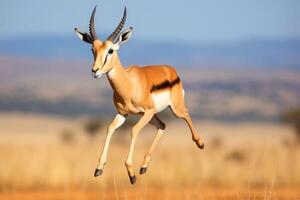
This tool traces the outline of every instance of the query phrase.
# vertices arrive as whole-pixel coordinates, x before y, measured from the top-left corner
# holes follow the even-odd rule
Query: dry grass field
[[[137,182],[134,186],[130,185],[124,163],[129,147],[129,130],[119,129],[113,137],[106,167],[102,176],[97,178],[92,177],[105,137],[105,128],[103,127],[96,136],[91,136],[85,133],[83,126],[84,118],[69,119],[53,116],[24,114],[18,113],[1,113],[0,118],[0,199],[300,199],[300,146],[296,143],[291,129],[283,125],[267,123],[225,123],[210,121],[195,121],[196,128],[206,141],[206,146],[205,150],[199,150],[192,141],[188,129],[182,120],[175,119],[168,123],[166,132],[153,156],[152,161],[146,174],[137,176]],[[150,146],[156,132],[154,128],[148,125],[139,136],[134,158],[134,165],[137,175],[145,152]]]

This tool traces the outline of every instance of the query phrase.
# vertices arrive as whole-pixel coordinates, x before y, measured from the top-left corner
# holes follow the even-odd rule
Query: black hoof
[[[140,173],[141,175],[145,173],[146,173],[147,169],[147,167],[143,167],[140,169]]]
[[[136,176],[134,175],[133,177],[129,176],[131,184],[135,184],[136,182]]]
[[[96,177],[102,175],[103,171],[102,169],[96,169],[94,173],[94,177]]]
[[[203,141],[200,145],[199,142],[196,142],[197,146],[201,149],[204,149],[204,144]]]

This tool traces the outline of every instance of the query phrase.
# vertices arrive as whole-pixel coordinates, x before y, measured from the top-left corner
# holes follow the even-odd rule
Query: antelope
[[[184,120],[188,125],[192,135],[192,139],[200,149],[204,149],[204,144],[195,131],[193,127],[191,118],[185,105],[183,85],[176,71],[173,67],[166,65],[156,65],[140,67],[141,66],[131,66],[124,68],[118,56],[118,51],[121,45],[128,41],[132,34],[134,28],[130,27],[121,33],[127,17],[126,7],[125,7],[122,19],[111,35],[105,41],[101,41],[96,34],[94,23],[95,14],[97,6],[95,6],[92,12],[89,23],[89,33],[82,32],[76,27],[75,31],[79,38],[85,42],[91,44],[94,58],[92,69],[92,76],[97,79],[105,73],[113,91],[113,102],[116,108],[117,112],[115,117],[108,127],[106,138],[99,161],[94,173],[95,178],[103,173],[103,169],[107,161],[107,156],[111,138],[116,129],[122,125],[129,114],[141,115],[141,119],[131,128],[131,139],[129,151],[125,164],[132,185],[136,182],[136,177],[132,166],[134,149],[136,140],[139,133],[144,126],[149,123],[153,125],[157,128],[157,133],[153,142],[148,151],[145,155],[140,170],[140,174],[144,174],[150,162],[152,153],[156,147],[166,127],[165,123],[156,115],[167,107],[170,107],[175,116]]]

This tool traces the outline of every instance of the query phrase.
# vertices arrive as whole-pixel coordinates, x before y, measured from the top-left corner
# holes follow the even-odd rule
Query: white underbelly
[[[156,93],[152,93],[151,95],[155,106],[156,112],[159,112],[166,108],[166,107],[170,105],[171,101],[170,100],[170,91],[164,91],[162,92]]]

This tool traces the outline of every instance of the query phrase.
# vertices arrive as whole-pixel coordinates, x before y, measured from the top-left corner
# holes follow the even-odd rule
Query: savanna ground
[[[112,140],[108,158],[108,162],[101,177],[94,178],[93,173],[99,157],[105,136],[105,127],[101,128],[95,136],[86,134],[83,125],[85,118],[67,119],[62,117],[16,113],[1,113],[0,118],[0,199],[227,199],[300,199],[300,146],[296,141],[292,129],[281,124],[265,123],[226,123],[211,121],[195,121],[196,129],[206,142],[205,150],[198,149],[192,140],[188,129],[182,120],[172,119],[167,125],[166,132],[152,157],[152,161],[146,174],[137,176],[137,183],[132,186],[129,181],[124,163],[128,151],[130,135],[128,129],[118,129]],[[138,138],[134,156],[134,166],[137,175],[141,164],[144,154],[149,147],[156,133],[154,128],[149,125],[141,132]]]

